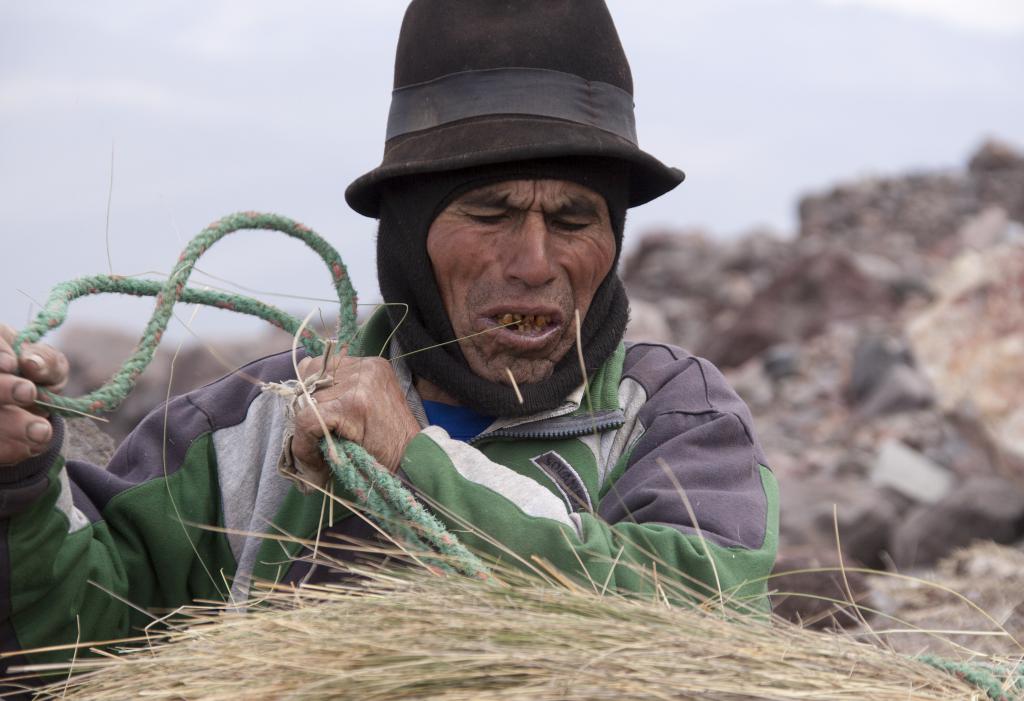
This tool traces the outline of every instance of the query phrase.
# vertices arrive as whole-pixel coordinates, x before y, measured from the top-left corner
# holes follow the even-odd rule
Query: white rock
[[[955,479],[953,474],[897,439],[887,439],[880,447],[871,477],[872,484],[891,488],[907,497],[919,502],[934,503],[946,496],[953,488]]]
[[[626,340],[669,343],[673,343],[673,334],[664,314],[658,306],[642,300],[630,300],[630,318],[625,335]]]

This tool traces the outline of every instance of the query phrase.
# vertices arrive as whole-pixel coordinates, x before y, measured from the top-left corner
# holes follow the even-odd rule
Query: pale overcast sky
[[[347,183],[379,162],[389,97],[393,54],[404,3],[232,1],[172,2],[0,0],[0,320],[22,326],[30,304],[18,289],[40,300],[58,280],[108,270],[105,233],[112,146],[114,155],[108,248],[115,273],[168,269],[187,239],[214,218],[241,209],[271,210],[302,220],[328,237],[342,252],[365,302],[377,299],[373,258],[374,222],[348,211],[341,196]],[[990,134],[1024,146],[1024,3],[1017,0],[609,0],[634,72],[639,135],[644,148],[689,174],[683,186],[660,200],[630,212],[626,239],[651,228],[700,226],[725,237],[762,225],[791,232],[798,194],[862,175],[962,166],[971,151]],[[251,287],[317,296],[329,295],[328,279],[299,245],[267,234],[242,234],[218,245],[200,265],[209,272]],[[102,300],[73,306],[72,317],[123,320],[141,329],[149,302]],[[256,321],[237,322],[223,312],[201,312],[197,324],[205,333],[259,328]]]

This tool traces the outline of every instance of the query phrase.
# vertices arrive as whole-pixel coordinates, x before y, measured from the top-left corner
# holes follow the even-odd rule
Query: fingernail
[[[34,370],[41,370],[43,367],[43,360],[41,356],[34,354],[29,354],[22,357],[22,362],[30,367]]]
[[[18,365],[17,360],[14,356],[6,353],[0,354],[0,372],[9,373],[16,373]]]
[[[38,421],[30,424],[27,429],[26,435],[32,442],[39,443],[43,443],[48,442],[51,436],[51,427],[48,422]]]
[[[20,404],[30,404],[36,399],[36,393],[35,386],[30,382],[24,381],[16,384],[12,392],[13,399]]]

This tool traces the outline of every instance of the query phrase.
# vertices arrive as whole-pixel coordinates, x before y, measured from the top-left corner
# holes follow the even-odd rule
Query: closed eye
[[[550,222],[549,225],[555,228],[567,231],[576,231],[581,230],[589,226],[591,222],[586,222],[582,223],[569,221],[561,219],[555,219]]]
[[[504,213],[500,214],[489,215],[473,214],[468,214],[469,218],[478,223],[485,224],[497,224],[507,219],[507,214]]]

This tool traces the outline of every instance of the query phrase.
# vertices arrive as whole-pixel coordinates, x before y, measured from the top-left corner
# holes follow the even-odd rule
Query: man
[[[372,317],[347,353],[330,361],[316,407],[332,432],[361,444],[387,469],[398,473],[472,547],[511,563],[540,557],[574,576],[625,591],[650,591],[657,576],[762,608],[777,535],[777,488],[752,431],[749,412],[712,366],[674,347],[654,344],[622,345],[629,307],[616,271],[626,210],[669,191],[684,177],[636,147],[630,70],[607,9],[600,0],[415,0],[407,11],[398,44],[393,97],[383,163],[350,185],[345,196],[354,210],[379,219],[378,272],[386,307]],[[352,540],[373,535],[363,521],[339,506],[331,521],[318,485],[332,486],[317,447],[322,427],[311,407],[288,419],[287,400],[250,381],[278,382],[294,377],[288,355],[273,356],[169,404],[145,420],[119,449],[107,470],[60,458],[62,423],[31,412],[35,384],[58,387],[67,375],[66,360],[48,347],[27,348],[17,360],[6,343],[0,348],[0,525],[0,636],[6,651],[62,642],[120,638],[150,622],[147,610],[164,611],[200,598],[244,598],[254,577],[297,583],[329,579],[332,573],[310,562],[297,539]],[[305,377],[322,363],[310,357],[299,368]]]

